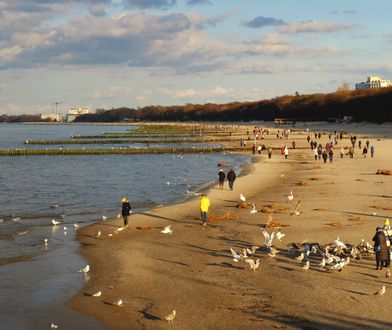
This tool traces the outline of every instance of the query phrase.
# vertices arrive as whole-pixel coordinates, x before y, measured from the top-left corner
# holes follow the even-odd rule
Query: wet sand
[[[331,243],[338,237],[345,242],[357,244],[363,239],[370,242],[377,226],[381,226],[386,216],[392,218],[392,176],[376,175],[377,169],[392,169],[392,143],[390,126],[350,125],[336,128],[352,131],[357,130],[365,132],[376,149],[375,158],[363,158],[357,148],[354,160],[346,156],[341,160],[338,151],[342,144],[348,148],[350,141],[346,139],[339,141],[333,162],[325,164],[320,160],[315,161],[311,149],[291,149],[287,161],[275,149],[272,159],[267,159],[265,151],[258,155],[250,173],[237,179],[231,192],[226,183],[223,191],[214,186],[208,193],[212,204],[210,211],[215,217],[228,220],[211,222],[205,227],[200,226],[198,198],[177,204],[155,209],[131,216],[130,227],[116,234],[116,229],[121,227],[122,219],[115,219],[86,227],[78,231],[78,237],[83,246],[80,251],[91,266],[90,278],[83,290],[69,301],[69,306],[101,321],[112,329],[163,329],[167,328],[192,329],[272,329],[276,328],[341,329],[389,329],[392,325],[389,312],[392,284],[383,271],[375,271],[374,256],[352,263],[341,272],[325,272],[318,268],[319,259],[310,257],[310,270],[305,271],[287,250],[287,243],[307,241],[323,244]],[[260,261],[260,266],[254,273],[245,262],[234,263],[229,248],[237,250],[254,245],[263,246],[264,242],[260,227],[268,219],[267,209],[272,210],[273,221],[281,224],[281,229],[286,235],[281,242],[275,240],[273,245],[281,251],[275,258],[269,257],[265,249],[259,249],[256,254]],[[237,208],[240,192],[256,205],[259,212],[250,215],[250,209]],[[298,147],[307,147],[306,132],[297,132],[289,136],[288,146],[294,138]],[[278,147],[287,142],[276,139],[273,128],[270,135],[263,143]],[[168,324],[163,318],[174,309],[178,312],[174,324]],[[300,216],[291,216],[297,200],[301,201]],[[160,230],[170,224],[174,232],[170,235],[161,234]],[[373,295],[383,284],[387,292],[382,297]],[[287,204],[285,196],[293,189],[294,201]],[[123,307],[112,306],[113,302],[121,298],[124,303]],[[90,296],[97,291],[102,291],[102,296],[96,299]],[[325,134],[321,140],[323,147],[329,138]],[[319,125],[333,131],[334,125]],[[102,234],[100,238],[94,237],[99,230]]]

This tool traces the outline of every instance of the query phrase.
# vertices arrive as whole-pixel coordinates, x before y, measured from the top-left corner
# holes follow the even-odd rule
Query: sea
[[[251,163],[250,157],[225,153],[208,153],[204,154],[118,155],[18,156],[0,156],[0,329],[49,329],[52,323],[62,329],[105,329],[104,325],[67,307],[66,302],[83,287],[88,278],[77,271],[87,264],[77,251],[81,247],[75,236],[77,228],[115,217],[120,213],[122,197],[126,197],[131,203],[135,214],[158,206],[177,202],[193,197],[195,193],[211,186],[217,181],[218,163],[228,164],[240,175],[246,163]],[[28,145],[23,142],[30,139],[62,140],[78,135],[99,135],[106,132],[126,132],[137,127],[118,125],[59,124],[53,125],[31,124],[0,124],[0,149],[96,148],[100,145]],[[174,147],[161,141],[146,145],[139,143],[125,146],[129,148],[162,147]],[[212,145],[189,142],[183,146],[208,146]],[[117,144],[104,144],[104,148],[118,148],[124,146]],[[53,226],[52,220],[60,221],[61,225]]]

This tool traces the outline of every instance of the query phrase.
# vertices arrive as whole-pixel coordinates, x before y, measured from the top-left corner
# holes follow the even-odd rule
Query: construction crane
[[[55,114],[57,114],[57,107],[59,104],[63,104],[65,102],[56,102],[52,103],[55,105]]]

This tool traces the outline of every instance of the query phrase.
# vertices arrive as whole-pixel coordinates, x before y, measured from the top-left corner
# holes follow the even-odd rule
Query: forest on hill
[[[382,89],[351,91],[342,88],[333,93],[326,94],[290,95],[282,96],[267,100],[252,102],[236,102],[225,104],[191,104],[171,106],[148,106],[138,109],[124,107],[110,110],[100,110],[96,113],[79,116],[75,121],[82,122],[112,122],[135,121],[232,121],[274,120],[276,118],[285,118],[293,120],[304,121],[332,120],[352,115],[354,121],[385,122],[392,121],[392,88],[384,88]]]

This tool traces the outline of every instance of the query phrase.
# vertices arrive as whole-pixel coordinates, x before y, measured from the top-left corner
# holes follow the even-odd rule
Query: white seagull
[[[62,222],[58,221],[55,221],[57,220],[52,219],[52,221],[51,221],[54,226],[58,225]]]
[[[270,248],[269,246],[270,253],[268,253],[268,257],[269,256],[273,258],[276,257],[276,254],[279,253],[279,250],[271,246]]]
[[[308,270],[310,267],[310,261],[309,260],[305,262],[307,263],[301,268],[304,270]]]
[[[172,313],[168,314],[170,315],[165,316],[165,320],[169,322],[167,323],[173,323],[176,316],[176,310],[173,310]]]
[[[96,235],[94,236],[97,238],[99,238],[101,235],[101,231],[98,231]]]
[[[277,239],[280,241],[281,241],[281,239],[286,235],[284,234],[279,230],[276,234]]]
[[[380,289],[375,293],[373,294],[376,295],[380,295],[380,296],[385,294],[386,288],[385,286],[381,286],[383,287]]]
[[[275,234],[275,232],[272,232],[270,235],[267,231],[263,230],[263,232],[262,232],[264,236],[265,240],[265,245],[266,247],[270,247],[272,246],[272,242]]]
[[[123,300],[121,299],[119,299],[113,303],[113,305],[118,306],[119,306],[119,307],[123,305]]]
[[[260,263],[260,259],[257,259],[255,262],[253,259],[247,258],[248,259],[243,260],[251,266],[249,267],[255,271],[259,267]]]
[[[300,262],[304,259],[304,255],[305,256],[303,252],[302,253],[294,259],[297,261]]]
[[[57,327],[59,326],[53,323],[50,325],[50,328],[55,329],[59,328]]]
[[[164,227],[164,228],[162,231],[161,229],[161,233],[166,234],[170,234],[170,236],[173,232],[172,228],[171,230],[171,225]]]
[[[247,201],[246,200],[245,196],[242,194],[240,194],[240,200],[243,202]]]
[[[256,208],[255,204],[251,204],[252,208],[250,211],[250,214],[253,214],[258,212]]]
[[[90,267],[91,266],[87,265],[85,267],[79,270],[79,272],[84,273],[86,276],[87,272],[89,272],[90,268]]]
[[[76,228],[80,227],[79,226],[79,224],[75,223],[72,225]]]
[[[107,218],[106,216],[102,216],[102,220],[104,221],[108,219]]]
[[[243,255],[240,254],[242,253],[238,254],[231,248],[230,249],[231,253],[233,257],[233,261],[235,262],[239,262],[238,261],[243,259]]]
[[[290,202],[293,201],[294,197],[293,192],[292,194],[292,190],[290,190],[290,194],[286,196],[286,202]]]
[[[301,213],[299,210],[300,205],[300,201],[298,201],[296,205],[295,210],[290,214],[293,215],[299,216]]]
[[[99,297],[103,294],[101,293],[103,292],[99,291],[91,295],[94,297]]]

